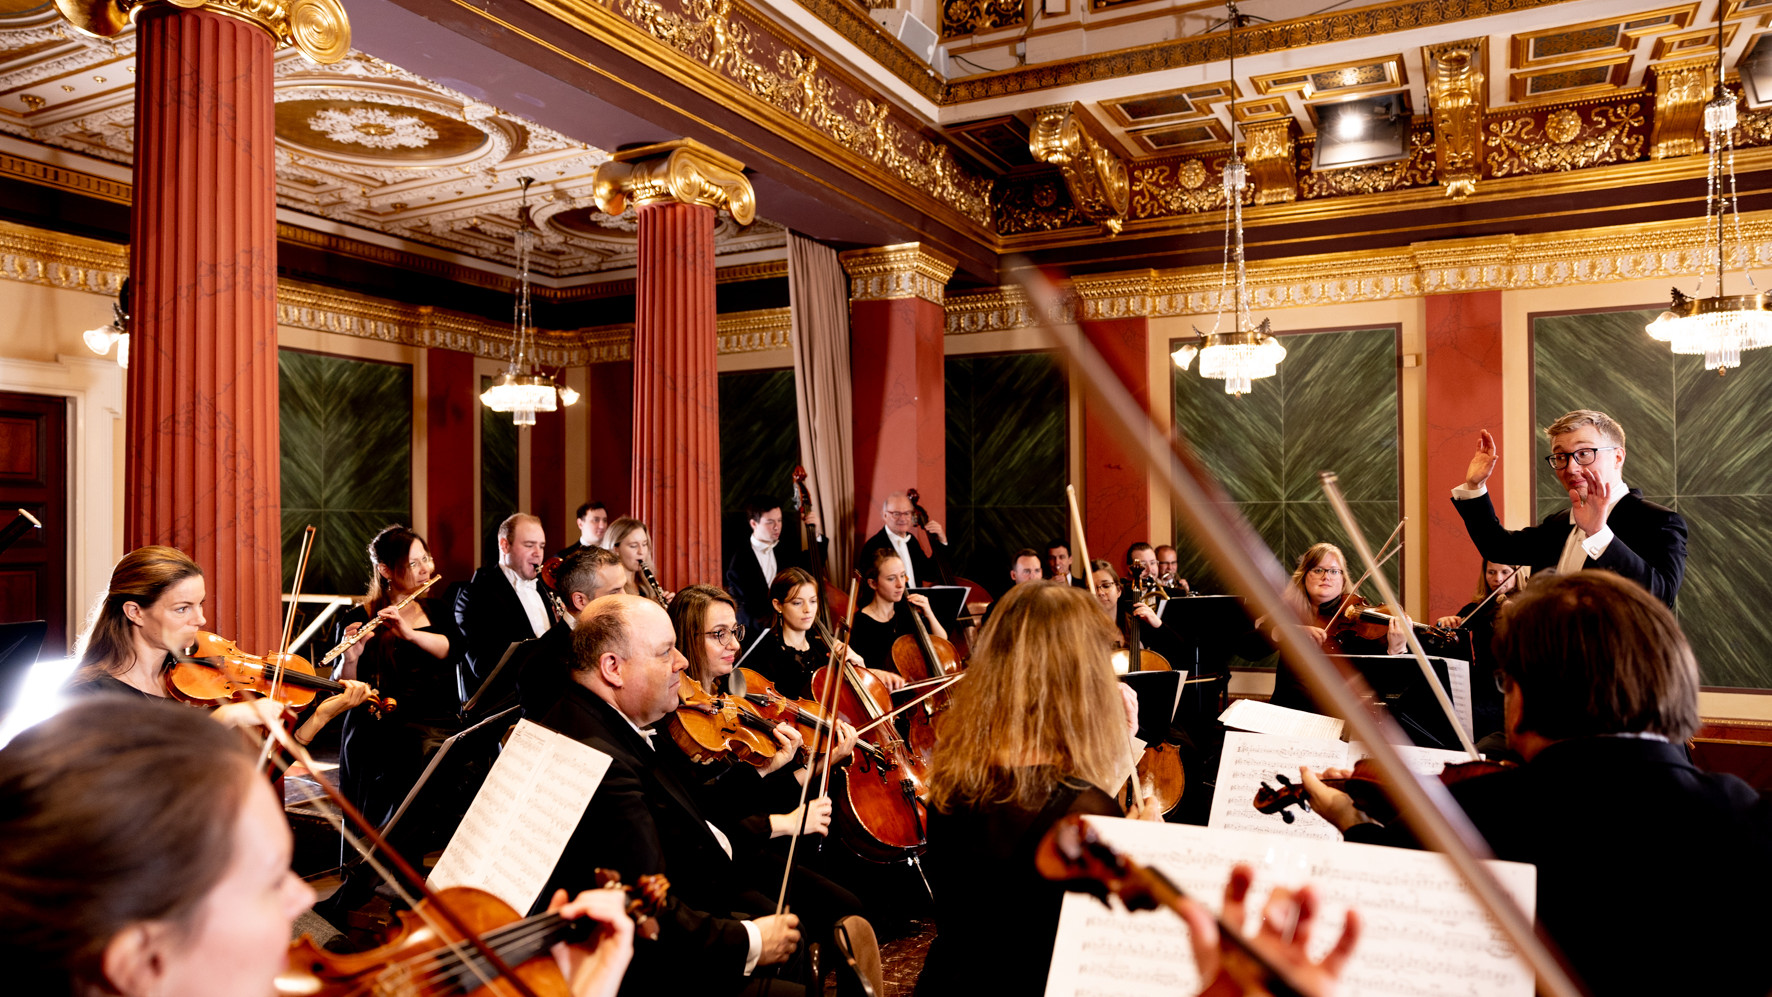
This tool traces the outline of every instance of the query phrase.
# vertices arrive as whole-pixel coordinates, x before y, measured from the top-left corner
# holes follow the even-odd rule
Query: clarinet
[[[645,561],[640,561],[640,570],[647,584],[649,591],[649,596],[662,607],[668,610],[669,602],[665,595],[662,587],[649,566]]]

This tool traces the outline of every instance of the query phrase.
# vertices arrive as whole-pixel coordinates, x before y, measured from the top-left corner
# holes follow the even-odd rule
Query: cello
[[[921,798],[925,793],[924,768],[890,721],[876,725],[862,737],[877,751],[857,751],[846,772],[842,793],[834,794],[839,826],[848,844],[861,856],[875,862],[891,862],[920,853],[926,843],[926,810]],[[860,729],[892,711],[891,698],[883,682],[866,669],[858,668],[846,659],[817,669],[810,681],[811,688],[822,688],[837,677],[834,715]],[[828,671],[834,666],[841,670],[834,677]]]
[[[923,621],[921,612],[914,606],[906,604],[903,608],[912,617],[915,633],[897,638],[892,649],[895,669],[910,683],[950,678],[961,669],[953,645],[945,639],[931,635]],[[932,759],[936,735],[934,725],[937,714],[948,709],[950,694],[944,690],[933,694],[923,703],[910,710],[907,722],[908,743],[914,756],[922,767],[926,768]]]

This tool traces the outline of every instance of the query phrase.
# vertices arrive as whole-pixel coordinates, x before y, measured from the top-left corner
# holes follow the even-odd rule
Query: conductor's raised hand
[[[1468,466],[1465,488],[1474,489],[1484,486],[1496,467],[1498,460],[1498,450],[1494,437],[1487,429],[1480,431],[1479,445]]]
[[[1601,478],[1594,466],[1577,467],[1578,474],[1569,493],[1572,509],[1572,521],[1588,536],[1594,536],[1604,529],[1614,485]]]

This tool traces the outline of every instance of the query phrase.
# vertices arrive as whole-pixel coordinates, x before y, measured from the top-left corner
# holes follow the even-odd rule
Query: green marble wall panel
[[[499,413],[479,404],[481,416],[480,451],[480,476],[482,549],[481,556],[482,563],[494,563],[498,557],[497,527],[505,518],[518,511],[519,491],[518,471],[519,431],[510,413]],[[481,391],[490,386],[493,380],[492,376],[481,376]]]
[[[1196,368],[1173,371],[1175,425],[1178,435],[1188,441],[1282,563],[1289,568],[1311,544],[1325,540],[1339,544],[1353,557],[1346,535],[1323,496],[1317,473],[1334,470],[1369,542],[1377,546],[1396,527],[1400,506],[1396,332],[1392,327],[1282,336],[1288,354],[1274,377],[1256,381],[1252,393],[1239,398],[1224,393],[1221,382],[1200,377]],[[1201,591],[1226,591],[1199,548],[1188,537],[1178,511],[1174,529],[1181,571]],[[1401,585],[1401,560],[1392,560],[1385,569],[1392,582]]]
[[[312,523],[318,530],[302,590],[322,594],[361,594],[369,580],[365,544],[383,525],[410,520],[413,381],[410,366],[283,349],[278,351],[281,517],[285,590],[293,582],[303,528]]]
[[[745,519],[744,504],[752,494],[770,495],[783,503],[784,537],[797,527],[792,506],[792,471],[800,462],[794,372],[790,368],[770,370],[719,373],[720,455],[722,506],[725,522],[725,559],[729,559],[737,544],[744,544]]]
[[[1008,587],[1007,557],[1021,547],[1040,549],[1050,538],[1069,535],[1067,502],[1068,386],[1064,375],[1051,353],[1019,353],[948,358],[945,363],[946,491],[947,526],[958,572],[996,592]]]
[[[1772,438],[1765,430],[1765,413],[1772,410],[1772,354],[1749,352],[1725,378],[1704,370],[1701,357],[1676,356],[1645,333],[1643,326],[1660,312],[1656,309],[1540,317],[1533,320],[1535,431],[1573,408],[1596,408],[1617,418],[1627,434],[1626,484],[1643,490],[1645,497],[1681,511],[1689,526],[1688,562],[1675,609],[1699,662],[1703,683],[1712,687],[1772,688],[1772,620],[1762,611],[1772,597],[1772,535],[1764,525],[1772,520]],[[1547,467],[1535,464],[1536,518],[1567,505],[1567,497]],[[1548,441],[1535,432],[1535,454],[1548,454]]]

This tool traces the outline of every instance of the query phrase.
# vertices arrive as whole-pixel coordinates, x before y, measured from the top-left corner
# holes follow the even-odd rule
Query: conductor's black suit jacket
[[[1616,504],[1606,520],[1615,536],[1600,557],[1586,559],[1584,567],[1609,570],[1637,582],[1671,607],[1680,588],[1687,551],[1687,522],[1675,511],[1643,499],[1640,489],[1632,489]],[[1557,566],[1572,527],[1568,507],[1550,514],[1537,525],[1510,532],[1499,523],[1488,493],[1474,498],[1452,500],[1475,546],[1485,559],[1500,564],[1529,566],[1535,570]]]

